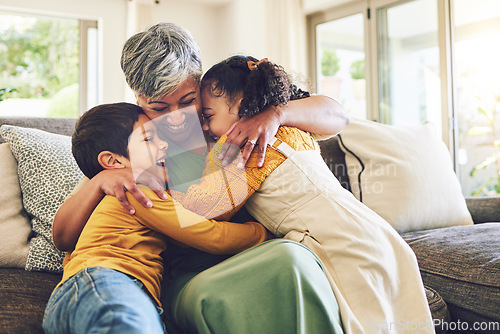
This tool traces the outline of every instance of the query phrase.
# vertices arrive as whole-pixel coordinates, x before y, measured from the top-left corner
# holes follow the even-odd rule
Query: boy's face
[[[230,128],[239,118],[238,114],[239,104],[238,102],[231,104],[229,100],[225,95],[218,97],[213,95],[208,87],[201,92],[203,106],[202,108],[203,124],[202,129],[209,132],[210,135],[216,140],[225,134]]]
[[[167,170],[165,163],[166,154],[165,151],[169,144],[158,137],[156,126],[146,115],[140,114],[137,122],[134,124],[133,131],[129,138],[129,142],[127,147],[129,155],[129,159],[125,164],[132,169],[135,179],[139,182],[141,177],[147,172],[158,178],[166,183],[168,181]]]
[[[179,87],[176,91],[157,99],[152,99],[141,96],[137,97],[137,104],[142,107],[145,113],[150,119],[154,119],[163,116],[158,123],[162,136],[168,140],[177,143],[182,146],[185,141],[188,140],[194,131],[199,130],[200,122],[198,112],[201,108],[201,103],[199,95],[199,82],[193,78],[187,78]]]

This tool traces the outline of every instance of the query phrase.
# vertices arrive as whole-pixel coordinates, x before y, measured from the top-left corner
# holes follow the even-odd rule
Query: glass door
[[[367,5],[358,5],[356,9],[347,7],[317,16],[313,21],[315,63],[316,65],[312,72],[314,73],[316,89],[317,93],[329,96],[340,102],[353,117],[365,119],[369,117],[367,111],[367,69],[365,27]]]
[[[393,2],[386,5],[380,3],[385,1],[374,1],[374,9],[376,13],[376,33],[378,60],[378,80],[379,84],[378,97],[380,116],[380,122],[388,124],[400,124],[423,123],[431,120],[439,130],[442,126],[440,66],[440,59],[438,35],[438,9],[436,0],[415,0]]]
[[[465,196],[481,196],[500,195],[500,60],[500,0],[360,0],[312,14],[308,17],[310,38],[313,42],[310,48],[311,67],[310,72],[318,93],[330,96],[342,103],[352,116],[369,119],[388,124],[405,124],[431,122],[441,131],[440,136],[448,146]]]
[[[455,133],[456,139],[458,169],[457,173],[460,178],[464,195],[469,196],[475,196],[496,195],[500,194],[500,66],[499,58],[500,52],[500,2],[496,0],[450,0],[452,19],[452,36],[454,111],[457,121],[458,129]]]

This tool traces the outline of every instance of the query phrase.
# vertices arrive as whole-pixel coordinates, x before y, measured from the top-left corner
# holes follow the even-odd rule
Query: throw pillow
[[[354,120],[340,134],[341,147],[345,154],[351,188],[355,197],[388,221],[399,233],[404,232],[458,225],[468,225],[473,223],[457,178],[453,170],[450,154],[442,140],[438,137],[431,124],[406,126],[387,125],[365,120]]]
[[[24,208],[32,218],[32,228],[34,235],[30,242],[29,252],[26,264],[26,270],[34,270],[62,272],[62,262],[64,254],[56,249],[52,240],[52,220],[57,210],[65,198],[81,179],[82,175],[71,153],[71,137],[50,133],[36,129],[31,129],[6,125],[0,127],[0,135],[10,144],[12,152],[18,163],[18,172]]]
[[[25,267],[29,248],[28,240],[31,229],[29,220],[23,208],[21,197],[21,192],[18,179],[17,170],[17,164],[15,159],[11,152],[9,144],[0,144],[0,267]]]

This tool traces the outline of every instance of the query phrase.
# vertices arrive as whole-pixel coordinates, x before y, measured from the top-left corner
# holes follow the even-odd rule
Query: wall
[[[154,5],[152,0],[133,0],[147,5],[152,11],[151,22],[170,21],[189,29],[200,45],[202,58],[205,70],[215,63],[231,55],[238,54],[252,55],[258,58],[268,57],[272,60],[283,65],[287,71],[295,75],[301,81],[307,81],[306,50],[306,34],[305,15],[310,12],[343,4],[353,0],[227,0],[223,1],[187,0],[161,0],[159,5]]]
[[[350,2],[357,1],[355,0],[302,0],[303,4],[303,7],[305,14],[309,14],[318,11],[344,4]]]
[[[87,0],[83,1],[77,0],[0,0],[0,9],[5,10],[12,10],[20,12],[24,12],[28,11],[43,14],[65,16],[98,20],[102,37],[102,50],[101,54],[103,66],[102,73],[102,102],[106,103],[119,101],[123,100],[124,96],[125,82],[119,64],[121,49],[126,38],[126,1],[122,0]]]
[[[217,22],[219,23],[218,34],[221,38],[220,41],[224,44],[218,47],[226,53],[221,55],[220,60],[231,55],[238,54],[252,55],[258,58],[269,56],[266,51],[267,36],[266,32],[267,28],[267,14],[265,0],[236,0],[218,9],[217,16]]]
[[[217,34],[219,38],[218,55],[219,60],[238,53],[253,56],[260,59],[266,57],[272,61],[283,65],[287,71],[299,77],[305,76],[306,68],[305,21],[300,0],[234,0],[223,6],[219,6],[216,13],[217,17],[216,21],[218,25]]]
[[[212,64],[219,60],[220,51],[218,47],[222,44],[217,32],[217,15],[218,7],[208,5],[175,0],[162,0],[160,5],[152,5],[154,9],[152,17],[152,23],[166,21],[175,23],[189,30],[200,46],[202,62],[205,69]]]
[[[142,11],[151,11],[151,22],[155,23],[163,21],[173,22],[189,30],[200,46],[204,69],[229,56],[237,53],[252,54],[258,57],[265,57],[265,46],[267,41],[265,34],[265,0],[236,0],[221,4],[206,4],[198,1],[194,2],[174,0],[162,0],[158,6],[151,1],[143,4]],[[139,24],[139,31],[151,24],[145,21]]]

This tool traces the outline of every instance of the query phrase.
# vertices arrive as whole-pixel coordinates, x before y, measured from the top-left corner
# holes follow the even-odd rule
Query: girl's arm
[[[226,136],[223,136],[213,147],[209,153],[207,158],[206,165],[203,175],[199,183],[191,185],[185,193],[174,191],[169,192],[173,199],[181,204],[184,208],[209,219],[224,220],[228,220],[243,206],[245,202],[259,187],[261,182],[255,178],[253,174],[236,166],[238,161],[234,160],[226,166],[222,166],[218,156],[225,140]]]
[[[151,202],[137,186],[130,169],[117,169],[115,170],[104,170],[91,179],[80,183],[70,195],[58,210],[53,221],[53,240],[55,245],[59,250],[66,251],[72,251],[88,219],[97,205],[105,195],[110,195],[116,197],[123,207],[132,214],[136,211],[128,200],[125,194],[128,190],[132,196],[136,198],[138,203],[147,208],[152,206]],[[155,180],[151,179],[149,185],[161,199],[166,199],[165,193]]]
[[[240,146],[244,145],[242,155],[242,164],[246,163],[254,147],[254,143],[258,143],[259,147],[259,154],[257,162],[257,167],[262,167],[264,160],[267,145],[276,134],[280,125],[295,127],[314,134],[332,136],[338,133],[349,124],[349,116],[343,107],[336,101],[328,97],[320,95],[316,95],[307,98],[289,101],[285,107],[270,107],[266,110],[250,118],[245,117],[236,122],[228,132],[228,138],[224,147],[221,152],[221,156],[223,160],[223,164],[226,164],[233,159],[238,154]]]
[[[257,168],[256,163],[257,155],[255,151],[251,158],[251,163],[247,164],[243,169],[237,166],[238,161],[235,160],[223,167],[221,161],[218,157],[226,139],[224,135],[213,147],[208,156],[207,165],[199,184],[194,184],[189,187],[186,193],[170,191],[172,198],[181,204],[184,208],[204,217],[211,219],[222,220],[229,220],[244,205],[246,201],[260,186],[270,174],[273,171],[286,159],[272,150],[267,152],[266,165],[264,168]]]
[[[151,229],[161,233],[185,245],[199,249],[203,251],[215,254],[234,254],[256,245],[268,239],[269,234],[265,228],[260,224],[256,222],[248,222],[243,224],[220,221],[205,218],[190,211],[177,202],[172,200],[162,201],[158,199],[151,199],[154,203],[154,208],[148,209],[136,204],[137,208],[135,216],[141,223]],[[130,195],[128,195],[130,201],[135,205],[135,199]]]

